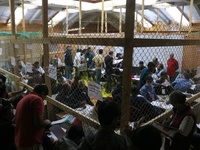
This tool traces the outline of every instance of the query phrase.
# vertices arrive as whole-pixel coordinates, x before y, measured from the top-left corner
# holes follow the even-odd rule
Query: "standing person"
[[[90,51],[90,46],[87,50],[86,48],[85,54],[84,58],[85,56],[85,61],[87,64],[87,68],[93,68],[93,63],[92,58],[93,60],[94,55],[92,51]]]
[[[168,74],[170,78],[170,82],[173,82],[175,80],[176,76],[176,71],[179,67],[178,61],[174,58],[174,53],[172,53],[171,52],[170,57],[167,61],[167,74]]]
[[[72,47],[71,46],[67,46],[66,51],[64,54],[65,62],[65,67],[66,75],[66,79],[70,79],[71,80],[72,79],[73,65],[72,55],[71,50],[72,52]]]
[[[75,76],[79,76],[80,74],[79,68],[81,65],[81,50],[77,49],[76,56],[75,54],[74,60],[75,72]]]
[[[157,67],[159,64],[158,58],[156,57],[154,57],[152,61],[155,65]]]
[[[140,78],[139,84],[139,88],[140,88],[147,82],[145,80],[147,76],[151,75],[152,73],[155,69],[155,64],[153,62],[149,62],[147,67],[149,68],[144,68],[141,73]]]
[[[108,93],[112,92],[111,91],[112,86],[111,88],[112,79],[111,81],[111,76],[113,72],[113,51],[111,51],[110,50],[109,55],[106,56],[104,60],[105,61],[106,69],[105,68],[106,72],[106,77],[107,81],[106,88],[106,92]]]
[[[87,47],[89,48],[85,50],[85,56],[84,54],[85,59],[86,60],[84,60],[87,66],[87,68],[94,68],[94,64],[92,60],[94,56],[93,52],[91,50],[90,52],[90,47]],[[92,77],[91,76],[89,69],[88,72],[88,78]],[[93,78],[95,77],[93,76],[92,76]]]
[[[16,110],[16,115],[15,122],[16,120],[15,137],[15,143],[17,147],[18,150],[40,150],[42,147],[41,143],[42,144],[44,133],[44,129],[49,126],[51,122],[49,120],[45,120],[43,119],[44,109],[44,103],[43,101],[48,94],[48,89],[46,85],[39,84],[41,85],[36,85],[32,93],[30,93],[21,99],[18,104]]]
[[[167,143],[167,140],[165,144],[166,146],[168,145],[170,150],[188,150],[190,145],[190,141],[195,130],[196,124],[196,116],[195,114],[188,103],[186,101],[186,97],[182,92],[178,91],[173,91],[169,96],[169,100],[167,103],[173,105],[173,109],[174,113],[170,118],[163,122],[163,124],[168,125],[171,127],[178,129],[177,132],[172,139],[171,144]]]
[[[144,66],[144,62],[142,61],[141,61],[139,63],[140,72],[145,68],[147,67]]]
[[[103,50],[101,49],[99,49],[99,54],[96,55],[93,59],[94,63],[95,61],[96,73],[96,83],[100,84],[101,76],[101,72],[102,66],[104,62],[102,54],[103,54]]]

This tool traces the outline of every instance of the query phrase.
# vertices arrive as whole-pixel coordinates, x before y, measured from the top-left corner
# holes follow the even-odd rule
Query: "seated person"
[[[88,125],[87,123],[83,122],[82,125],[85,136],[85,137],[89,143],[91,143],[94,137],[98,130]],[[87,111],[83,114],[86,116],[87,116],[92,119],[98,122],[99,122],[98,117],[98,108],[99,106],[102,102],[98,100],[95,106],[91,109],[85,110]]]
[[[121,53],[117,53],[116,56],[117,61],[118,60],[122,60],[123,59],[123,55]],[[115,65],[115,67],[119,68],[123,68],[123,61],[120,62]]]
[[[40,72],[42,76],[44,73],[45,73],[43,68],[40,66],[38,61],[35,61],[37,62],[33,62],[35,63],[33,64],[36,70]]]
[[[112,94],[112,97],[115,102],[120,105],[121,104],[122,92],[122,77],[120,77],[118,82],[115,86],[111,94]]]
[[[178,90],[182,92],[187,92],[187,90],[189,90],[192,86],[192,84],[189,79],[189,75],[186,73],[181,77],[172,82],[172,86],[174,87],[174,90]]]
[[[82,102],[76,100],[72,98],[71,97],[70,93],[71,89],[71,87],[68,83],[64,83],[62,86],[62,90],[60,92],[56,97],[55,99],[74,109],[77,108],[84,106],[84,103],[80,103]]]
[[[135,146],[137,150],[160,150],[162,145],[162,137],[160,132],[154,127],[150,125],[148,125],[140,127],[135,130],[134,129],[130,135],[130,138],[134,146]]]
[[[59,71],[57,74],[57,92],[60,92],[62,89],[62,84],[66,82],[68,80],[63,76],[62,75]]]
[[[158,77],[160,77],[162,72],[164,71],[164,66],[161,62],[160,64],[158,64],[156,73]]]
[[[87,104],[94,106],[94,105],[90,100],[89,96],[88,95],[88,87],[86,86],[84,81],[83,80],[79,80],[78,83],[78,90],[72,91],[71,95],[73,99],[80,102],[80,103],[85,102]]]
[[[151,77],[152,75],[153,81],[153,83],[157,82],[155,81],[158,80],[158,77],[156,73],[156,69],[154,69],[154,72],[153,70]]]
[[[75,76],[71,86],[71,93],[72,93],[78,90],[78,81],[82,79],[81,78],[80,76]]]
[[[126,150],[128,149],[127,142],[126,138],[121,135],[117,134],[114,130],[116,129],[121,113],[119,108],[117,104],[113,102],[104,102],[100,104],[98,108],[98,118],[101,126],[99,130],[93,139],[92,143],[87,143],[89,142],[85,139],[81,144],[78,149],[79,150]]]
[[[17,70],[18,72],[20,77],[25,77],[26,75],[26,66],[21,60],[17,60],[17,64],[16,68],[17,66]]]
[[[159,99],[154,90],[154,88],[152,84],[153,84],[153,78],[151,76],[147,76],[146,79],[146,84],[142,86],[142,88],[140,90],[140,94],[146,99],[150,102],[154,101]]]
[[[168,148],[171,150],[188,150],[190,146],[190,141],[194,132],[196,128],[196,116],[195,114],[188,103],[186,101],[186,95],[185,95],[180,91],[173,91],[169,96],[169,101],[166,103],[173,105],[173,112],[172,116],[163,122],[163,124],[177,129],[177,133],[173,136],[172,141],[166,140],[169,138],[166,138],[165,143],[166,148]]]
[[[132,85],[131,90],[131,99],[130,104],[131,102],[131,107],[135,108],[139,111],[135,111],[134,110],[133,115],[131,111],[131,116],[130,116],[131,121],[135,121],[142,117],[145,117],[145,120],[144,121],[146,122],[154,118],[163,112],[161,109],[155,106],[151,105],[152,104],[143,97],[144,96],[139,95],[139,87],[135,85]]]
[[[79,145],[80,144],[83,137],[84,137],[84,133],[82,128],[80,126],[72,125],[67,132],[67,133],[66,137],[61,138],[58,142],[56,142],[55,146],[57,150],[77,150]]]
[[[159,79],[158,79],[154,85],[155,85],[155,90],[156,94],[161,95],[166,95],[166,94],[168,95],[174,90],[169,81],[169,79],[167,73],[168,72],[163,71],[163,73],[162,71]]]
[[[28,83],[26,83],[30,86],[35,87],[35,85],[39,84],[43,84],[44,82],[42,77],[39,71],[34,71],[33,73],[33,77],[29,79],[28,78]]]

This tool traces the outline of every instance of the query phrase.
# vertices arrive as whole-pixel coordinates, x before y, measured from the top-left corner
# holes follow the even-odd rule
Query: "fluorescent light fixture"
[[[171,4],[167,3],[158,3],[151,5],[156,8],[168,8],[172,6]]]
[[[150,24],[144,17],[143,22],[143,26],[146,28],[151,28],[152,26],[151,22]],[[142,16],[141,15],[137,13],[137,20],[141,25],[142,20]]]
[[[157,0],[144,0],[144,4],[146,6],[155,4]],[[142,2],[143,0],[136,0],[136,4],[142,5]]]
[[[181,15],[181,12],[175,7],[169,7],[171,8],[166,8],[167,13],[169,13],[172,18],[178,23],[180,23],[182,13]],[[182,25],[185,26],[189,26],[189,22],[184,16],[183,14],[182,18],[183,16],[182,21]]]

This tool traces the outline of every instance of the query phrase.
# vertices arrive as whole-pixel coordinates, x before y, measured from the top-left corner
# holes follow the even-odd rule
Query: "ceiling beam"
[[[176,8],[180,11],[180,12],[187,20],[189,23],[189,18],[184,11],[185,10],[183,10],[179,7]]]
[[[55,12],[50,18],[49,16],[48,22],[56,16],[60,11]]]
[[[70,28],[77,19],[78,21],[78,14],[79,16],[78,11],[77,13],[73,13],[68,16],[68,20],[70,20],[70,22],[68,22],[68,27]],[[65,21],[63,21],[63,25],[66,24],[66,19],[62,19]]]
[[[5,25],[9,24],[9,22],[11,18],[10,14],[5,23]],[[15,7],[15,11],[17,8],[18,7]]]
[[[148,22],[153,26],[155,25],[145,16],[144,15],[144,19]],[[138,10],[137,12],[141,17],[142,15]]]

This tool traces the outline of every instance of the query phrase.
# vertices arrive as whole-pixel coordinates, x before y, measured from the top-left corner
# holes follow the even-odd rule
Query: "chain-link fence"
[[[98,122],[96,112],[100,100],[115,101],[120,107],[124,100],[123,92],[130,89],[130,105],[122,106],[130,109],[129,121],[134,122],[145,116],[144,122],[148,122],[158,116],[164,114],[172,109],[172,106],[166,104],[169,98],[169,94],[174,90],[179,90],[187,94],[188,98],[194,94],[199,92],[199,64],[198,60],[199,56],[199,45],[196,45],[199,34],[188,34],[189,27],[174,24],[166,25],[158,21],[152,24],[151,28],[148,28],[139,21],[135,25],[134,30],[132,62],[131,68],[128,68],[132,74],[128,77],[124,69],[128,66],[124,61],[128,58],[124,56],[125,38],[125,20],[119,29],[119,20],[108,14],[107,22],[101,27],[100,17],[95,17],[93,22],[87,21],[87,17],[81,22],[83,27],[79,28],[80,22],[72,20],[68,24],[73,30],[69,29],[66,25],[53,26],[49,27],[49,37],[43,39],[40,27],[35,27],[31,25],[30,31],[39,31],[40,34],[29,36],[19,35],[16,40],[14,37],[0,37],[1,41],[0,46],[1,54],[0,56],[1,60],[0,64],[2,68],[19,76],[25,84],[33,87],[37,84],[45,83],[45,77],[50,78],[50,83],[48,86],[51,91],[50,98],[47,99],[47,103],[54,104],[48,110],[48,117],[52,120],[56,120],[70,114],[79,119],[71,120],[76,123],[84,125],[85,121],[91,125],[97,127],[99,123],[95,123],[83,116],[87,116]],[[131,84],[126,84],[122,81],[127,77],[131,79]],[[46,50],[49,50],[49,60],[46,59]],[[10,91],[13,91],[12,83],[7,83],[10,87]],[[43,44],[48,44],[48,48],[44,49]],[[49,65],[45,66],[45,60]],[[45,72],[45,68],[48,68],[48,72]],[[28,26],[25,31],[29,32]]]

